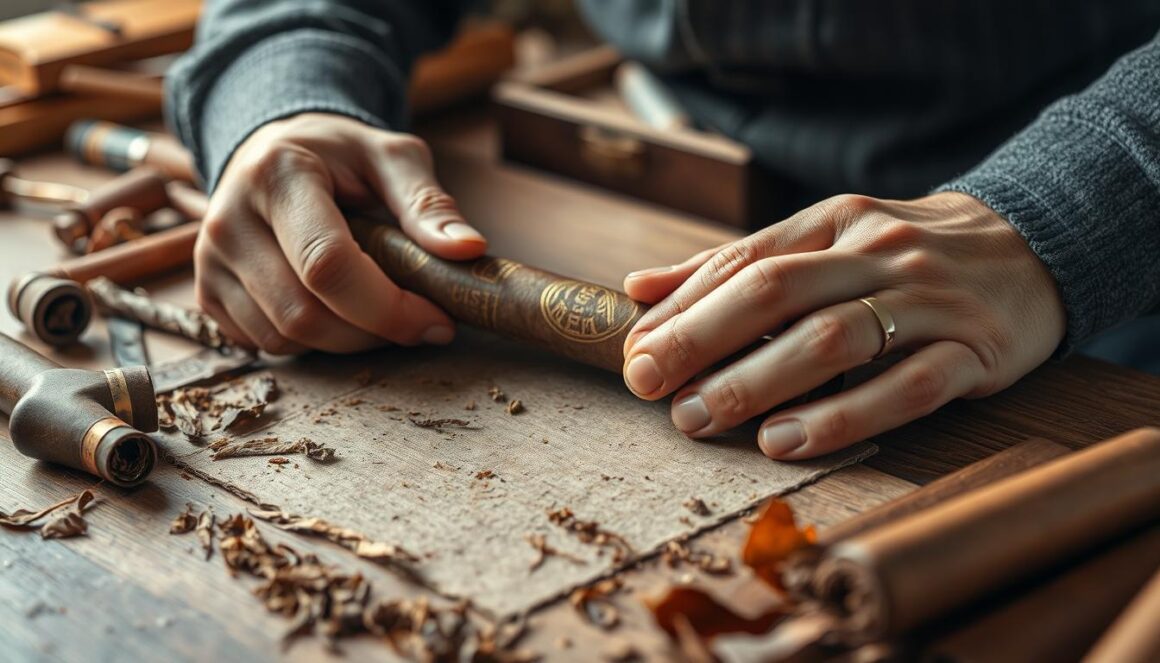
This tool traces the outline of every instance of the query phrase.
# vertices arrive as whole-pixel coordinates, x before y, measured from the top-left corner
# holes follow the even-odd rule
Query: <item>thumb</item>
[[[454,198],[444,191],[435,178],[430,150],[420,138],[406,134],[392,134],[385,147],[379,147],[369,160],[372,172],[367,176],[400,224],[404,232],[424,249],[443,258],[458,260],[475,258],[486,252],[487,242],[483,235],[465,221],[456,204]]]

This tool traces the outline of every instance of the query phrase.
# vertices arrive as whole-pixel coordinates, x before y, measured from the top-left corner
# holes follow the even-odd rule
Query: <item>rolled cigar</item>
[[[0,208],[8,208],[14,199],[21,199],[35,202],[68,205],[83,204],[87,199],[90,193],[82,188],[62,183],[31,180],[20,178],[15,175],[16,165],[13,160],[0,158]]]
[[[634,62],[625,62],[618,67],[615,74],[615,84],[625,104],[638,119],[653,127],[666,130],[691,126],[690,118],[665,84],[641,64]]]
[[[190,263],[200,224],[195,222],[175,227],[97,252],[63,262],[53,270],[28,274],[12,283],[8,291],[8,306],[14,317],[21,321],[27,329],[44,342],[59,346],[74,342],[86,328],[91,318],[91,301],[82,284],[101,275],[119,284],[129,284],[186,266]]]
[[[1160,429],[1141,429],[1099,444],[912,515],[838,542],[824,552],[814,578],[814,593],[844,614],[843,632],[848,643],[859,644],[895,636],[944,615],[997,590],[1042,572],[1045,567],[1064,562],[1160,517]]]
[[[163,80],[157,76],[76,64],[66,65],[62,71],[58,82],[60,89],[67,92],[106,95],[121,98],[127,98],[153,103],[160,107],[163,102]]]
[[[1160,660],[1160,567],[1150,580],[1084,659],[1084,663],[1153,663]],[[1153,565],[1160,564],[1160,546],[1156,546],[1152,556]]]
[[[178,335],[212,348],[220,348],[228,343],[217,322],[202,312],[185,308],[166,302],[154,301],[145,294],[124,289],[105,277],[98,277],[87,282],[87,287],[99,309],[108,314],[140,323],[148,327]]]
[[[1147,580],[1160,559],[1160,526],[1152,526],[1093,554],[1044,582],[1029,588],[1008,602],[995,606],[988,603],[981,609],[956,619],[957,629],[924,647],[928,659],[948,663],[1022,663],[1030,661],[1054,661],[1077,660],[1079,653],[1090,647]],[[1160,660],[1155,656],[1137,659],[1118,655],[1101,660],[1117,662]],[[1148,630],[1155,632],[1158,606],[1151,613]]]
[[[105,167],[119,171],[127,171],[140,166],[150,166],[170,178],[188,182],[196,182],[196,175],[191,154],[174,138],[165,134],[146,131],[109,122],[93,120],[79,120],[70,126],[65,139],[66,150],[84,163]]]
[[[86,253],[93,253],[127,241],[143,237],[145,220],[142,214],[134,208],[128,207],[118,207],[106,213],[94,227],[86,247]]]
[[[105,214],[118,207],[131,207],[145,215],[167,206],[169,201],[166,189],[166,181],[160,172],[151,168],[143,167],[125,173],[93,190],[87,201],[63,211],[54,218],[53,222],[56,235],[60,241],[75,252],[82,252],[90,232]]]
[[[157,454],[154,444],[146,433],[157,430],[158,421],[153,385],[147,368],[142,366],[102,371],[65,369],[6,335],[0,334],[0,410],[10,415],[9,432],[13,444],[22,454],[88,472],[120,486],[132,486],[143,482],[153,468]]]
[[[415,244],[400,229],[363,217],[354,217],[350,221],[353,234],[363,248],[396,284],[429,298],[456,319],[603,369],[620,372],[623,362],[622,347],[628,332],[644,312],[645,308],[622,293],[597,285],[567,278],[501,258],[488,257],[462,262],[446,261],[430,255]]]

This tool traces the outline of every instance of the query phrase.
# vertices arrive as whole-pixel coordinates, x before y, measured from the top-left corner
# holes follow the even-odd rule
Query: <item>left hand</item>
[[[1053,277],[1013,226],[978,200],[960,193],[942,193],[912,201],[886,201],[857,196],[834,197],[739,241],[697,255],[682,264],[629,274],[624,283],[628,295],[656,305],[639,321],[625,342],[625,381],[639,397],[653,401],[673,393],[673,424],[693,438],[707,437],[726,431],[822,384],[837,375],[875,358],[884,347],[885,332],[873,310],[858,299],[872,296],[893,318],[897,329],[893,349],[912,353],[870,381],[835,395],[775,413],[762,423],[757,442],[767,457],[789,460],[808,458],[831,452],[928,414],[956,397],[978,398],[1000,391],[1049,358],[1064,336],[1065,311]],[[788,328],[748,355],[688,385],[697,374],[787,324]]]

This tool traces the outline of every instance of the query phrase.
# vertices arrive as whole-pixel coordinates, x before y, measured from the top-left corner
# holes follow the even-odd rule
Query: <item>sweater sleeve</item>
[[[1053,274],[1061,293],[1068,317],[1067,333],[1061,351],[1069,351],[1090,336],[1116,324],[1160,309],[1160,34],[1150,42],[1120,59],[1103,77],[1082,92],[1053,104],[1034,122],[970,172],[940,188],[976,196],[1014,225]]]
[[[166,80],[166,113],[171,128],[191,150],[207,188],[212,191],[232,153],[254,130],[269,122],[305,112],[329,112],[353,117],[374,126],[401,128],[406,120],[405,89],[410,67],[420,53],[436,48],[449,39],[468,2],[464,0],[331,0],[255,2],[251,0],[207,0],[198,28],[196,44],[173,68]]]

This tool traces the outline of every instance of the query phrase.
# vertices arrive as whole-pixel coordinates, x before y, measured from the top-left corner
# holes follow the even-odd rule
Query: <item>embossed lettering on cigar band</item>
[[[542,291],[540,301],[541,313],[552,329],[563,337],[576,341],[587,343],[599,342],[615,335],[626,327],[634,317],[638,310],[636,303],[607,288],[575,281],[566,280],[553,283]]]
[[[454,282],[451,286],[451,297],[453,302],[466,310],[459,315],[466,319],[474,319],[484,326],[494,326],[496,321],[496,311],[498,307],[499,298],[497,294],[460,284]]]
[[[471,268],[472,275],[479,279],[489,283],[497,283],[504,279],[519,268],[520,264],[501,258],[485,258],[475,262]]]
[[[392,252],[391,258],[399,265],[399,273],[402,275],[409,275],[421,269],[430,259],[430,255],[412,242],[404,239],[398,242],[398,252]]]

